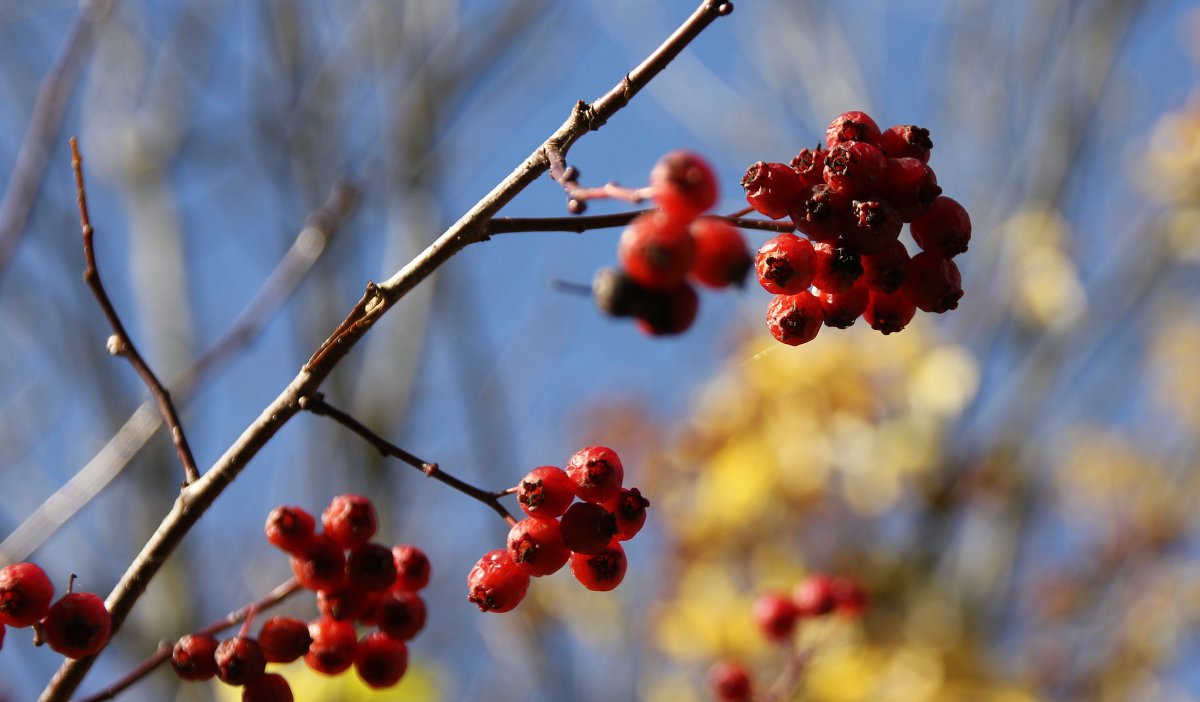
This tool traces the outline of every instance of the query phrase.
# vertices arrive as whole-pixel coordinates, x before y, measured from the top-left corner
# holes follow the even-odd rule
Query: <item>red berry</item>
[[[393,638],[382,632],[372,632],[363,637],[359,642],[354,660],[354,667],[360,678],[371,688],[381,689],[393,686],[402,678],[407,669],[408,657],[407,647],[403,641]]]
[[[102,600],[94,594],[86,592],[72,592],[66,594],[50,607],[41,623],[43,637],[53,650],[65,656],[77,659],[98,653],[107,643],[111,628],[111,618]]]
[[[315,534],[308,542],[304,550],[291,557],[290,562],[294,575],[302,586],[311,590],[337,590],[346,584],[346,563],[343,547],[328,534]]]
[[[637,488],[623,489],[619,495],[612,498],[603,505],[607,511],[615,515],[617,528],[616,539],[620,541],[627,541],[637,534],[643,526],[646,520],[647,508],[650,504]]]
[[[552,466],[541,466],[529,472],[520,482],[517,487],[517,497],[522,510],[529,516],[544,519],[551,519],[561,516],[575,498],[575,483],[567,473],[560,468]]]
[[[357,638],[353,624],[346,622],[341,622],[326,618],[322,618],[309,623],[309,632],[312,642],[304,657],[305,662],[312,670],[325,675],[336,675],[346,670],[353,664],[356,652]]]
[[[936,253],[946,258],[951,258],[968,250],[972,228],[969,216],[963,207],[954,199],[941,195],[935,200],[927,213],[911,223],[910,229],[915,241],[923,250]]]
[[[696,254],[690,274],[693,279],[707,287],[719,289],[732,284],[741,286],[754,262],[744,238],[737,228],[725,221],[714,217],[699,217],[691,223],[689,229],[695,241]]]
[[[830,576],[822,574],[814,574],[808,576],[799,582],[795,587],[792,594],[792,600],[800,617],[809,618],[823,615],[833,611],[836,604],[833,592],[833,580]]]
[[[649,177],[654,199],[662,210],[671,217],[686,223],[715,205],[718,197],[717,181],[711,168],[705,160],[697,154],[685,151],[674,151],[661,158],[652,170]]]
[[[392,553],[397,574],[393,589],[416,591],[423,589],[428,583],[431,576],[431,564],[426,554],[420,549],[412,545],[397,545],[392,548]]]
[[[752,692],[751,680],[748,673],[740,664],[730,661],[722,661],[713,665],[708,672],[708,683],[716,699],[720,702],[749,702],[752,698]]]
[[[322,522],[325,532],[337,542],[342,548],[349,549],[368,542],[378,529],[377,517],[374,505],[368,498],[354,494],[335,496],[322,515]]]
[[[778,341],[795,347],[813,340],[821,328],[823,321],[823,311],[818,299],[806,291],[793,295],[776,295],[767,308],[766,323],[771,333]]]
[[[383,595],[372,611],[371,622],[390,637],[400,640],[411,640],[424,628],[427,618],[427,609],[424,601],[416,592],[409,591],[393,590]]]
[[[869,602],[868,594],[856,579],[846,576],[842,576],[834,579],[832,583],[832,591],[835,602],[835,608],[838,613],[845,616],[859,616],[867,609]]]
[[[814,245],[814,268],[813,285],[824,292],[838,293],[849,289],[862,274],[863,270],[860,255],[844,244],[840,239],[834,242],[823,242]]]
[[[692,266],[695,256],[695,243],[688,229],[689,221],[674,219],[660,212],[648,212],[636,218],[623,232],[618,243],[618,259],[622,267],[634,282],[653,290],[668,289],[683,281]]]
[[[851,198],[830,188],[826,184],[822,183],[811,188],[807,193],[803,193],[795,200],[789,213],[797,229],[805,234],[814,242],[821,242],[833,240],[852,224]]]
[[[266,673],[249,682],[243,687],[242,702],[293,702],[294,698],[290,687],[286,679],[278,673]]]
[[[205,634],[188,634],[179,639],[173,647],[170,663],[177,676],[183,680],[196,681],[209,679],[217,674],[217,664],[215,658],[215,652],[218,646],[218,641],[213,636]]]
[[[0,624],[16,628],[31,626],[46,615],[53,597],[53,584],[42,568],[33,563],[23,562],[0,567]]]
[[[750,166],[740,183],[746,191],[746,199],[755,210],[772,219],[778,219],[787,215],[790,205],[802,188],[802,182],[796,170],[786,164],[778,163],[768,163],[760,161]]]
[[[752,607],[752,615],[764,636],[770,641],[779,643],[790,640],[795,630],[799,613],[794,603],[787,597],[774,593],[768,593],[757,598]]]
[[[825,325],[842,329],[850,327],[864,312],[869,300],[869,290],[865,282],[861,279],[848,289],[839,293],[828,293],[817,290],[815,295],[819,302],[823,313]]]
[[[798,293],[808,288],[812,281],[814,270],[813,258],[814,254],[813,246],[809,241],[791,233],[782,233],[767,241],[758,251],[755,260],[755,267],[758,281],[763,288],[771,293],[789,295]]]
[[[863,316],[873,329],[888,334],[901,331],[914,317],[916,310],[915,305],[900,292],[887,294],[873,289],[870,293],[868,305]]]
[[[514,564],[506,549],[496,549],[484,554],[468,575],[468,600],[478,606],[480,610],[500,613],[509,611],[516,607],[525,596],[529,585],[530,577]]]
[[[253,638],[242,636],[235,636],[221,642],[217,647],[214,655],[217,666],[217,676],[221,681],[231,685],[243,685],[263,675],[267,661],[259,642]]]
[[[258,639],[266,660],[273,663],[291,663],[307,653],[312,641],[307,622],[291,617],[277,616],[269,619],[263,623]]]
[[[561,535],[566,548],[576,553],[593,554],[601,552],[609,543],[617,533],[616,517],[598,504],[587,502],[577,502],[571,506],[563,516],[561,522]]]
[[[300,507],[284,505],[277,507],[269,514],[265,526],[265,531],[267,539],[271,544],[290,554],[294,554],[302,550],[315,531],[315,520],[313,516]]]
[[[392,549],[377,543],[370,542],[352,548],[347,558],[346,568],[348,587],[368,592],[385,590],[392,586],[397,576],[397,570]]]
[[[881,133],[879,146],[891,158],[902,158],[907,157],[916,159],[924,163],[928,162],[933,144],[928,130],[915,125],[893,125]]]
[[[887,159],[879,149],[867,143],[855,141],[847,141],[832,147],[827,157],[824,172],[824,179],[829,188],[852,199],[869,199],[879,191],[884,183],[887,171]]]
[[[824,183],[823,171],[828,151],[818,146],[817,148],[801,150],[797,156],[793,158],[790,165],[799,177],[803,187],[810,188]]]
[[[627,568],[627,560],[623,549],[618,542],[614,541],[595,554],[573,553],[570,558],[570,566],[573,576],[586,588],[593,591],[609,591],[617,587],[624,578]]]
[[[904,222],[910,222],[926,213],[943,190],[938,185],[934,171],[926,164],[914,158],[892,158],[887,160],[887,170],[881,191],[883,199],[895,208]]]
[[[842,114],[833,120],[826,131],[826,145],[832,150],[835,145],[847,142],[861,142],[874,145],[879,145],[881,133],[875,121],[865,113],[860,111],[850,111]]]
[[[610,448],[602,446],[590,446],[576,452],[569,460],[566,466],[566,473],[576,485],[576,493],[580,499],[590,502],[602,502],[617,494],[621,487],[624,475],[623,464],[615,451]]]
[[[852,203],[852,226],[846,229],[841,238],[845,245],[861,255],[874,255],[883,251],[891,241],[897,240],[903,226],[900,216],[895,209],[883,202],[872,200],[865,201],[857,200]]]
[[[959,269],[953,261],[930,251],[923,251],[912,258],[909,266],[907,279],[902,289],[902,294],[918,308],[925,312],[940,313],[956,309],[963,294]]]
[[[863,255],[861,261],[863,268],[863,281],[871,289],[887,293],[895,292],[900,289],[906,279],[910,258],[904,244],[897,239],[888,244],[878,255]]]
[[[360,588],[351,586],[346,586],[333,590],[322,590],[317,593],[316,602],[319,611],[322,616],[339,621],[355,621],[365,614],[370,604],[366,591]]]
[[[507,549],[512,560],[519,568],[532,576],[545,576],[557,571],[567,562],[570,552],[564,543],[559,521],[528,518],[518,522],[512,527],[507,538]]]
[[[651,296],[644,301],[644,305],[636,313],[638,326],[644,333],[655,336],[675,335],[685,332],[694,321],[698,311],[699,299],[694,289],[684,281],[671,288],[664,290],[651,291]]]

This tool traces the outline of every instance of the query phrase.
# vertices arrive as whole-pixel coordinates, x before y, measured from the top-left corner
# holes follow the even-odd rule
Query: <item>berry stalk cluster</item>
[[[34,628],[36,645],[47,644],[53,650],[71,659],[78,659],[99,652],[107,643],[111,629],[111,617],[102,600],[91,592],[73,591],[75,576],[71,576],[67,592],[55,602],[53,584],[43,569],[34,563],[22,562],[0,567],[0,648],[4,642],[6,628]]]

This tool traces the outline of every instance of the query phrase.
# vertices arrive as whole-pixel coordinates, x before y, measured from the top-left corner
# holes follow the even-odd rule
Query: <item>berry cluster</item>
[[[681,333],[690,327],[698,311],[699,299],[690,281],[712,288],[724,288],[731,284],[741,285],[754,262],[742,234],[723,219],[700,216],[715,205],[718,197],[717,183],[711,167],[698,155],[684,151],[676,151],[663,156],[651,172],[649,191],[659,209],[640,214],[623,232],[618,243],[619,269],[601,269],[593,284],[593,294],[601,310],[613,316],[633,316],[644,332],[653,335],[672,335]]]
[[[884,335],[902,330],[919,310],[939,314],[956,308],[963,293],[960,272],[951,258],[967,250],[971,232],[970,217],[958,202],[944,195],[928,162],[932,146],[928,130],[912,125],[895,125],[883,131],[863,111],[840,114],[827,128],[824,148],[803,149],[789,164],[759,162],[752,165],[742,180],[750,206],[772,219],[790,217],[796,229],[807,238],[785,232],[768,241],[757,253],[754,266],[761,286],[775,295],[765,318],[773,337],[788,345],[800,345],[813,339],[823,325],[846,329],[860,316]],[[905,222],[921,252],[911,256],[898,238]]]
[[[506,549],[493,549],[480,559],[467,576],[468,599],[483,611],[506,612],[517,606],[525,596],[531,577],[545,576],[557,571],[569,562],[572,574],[587,590],[611,591],[623,580],[627,567],[626,556],[620,542],[631,539],[643,526],[649,504],[637,488],[622,488],[624,470],[621,460],[612,449],[600,445],[581,449],[571,457],[565,469],[544,465],[529,472],[514,490],[527,517],[515,523],[509,532]]]
[[[274,617],[264,622],[257,638],[248,635],[250,619],[238,635],[220,642],[208,633],[187,634],[175,644],[170,662],[179,677],[190,681],[217,678],[230,685],[242,686],[245,702],[286,702],[293,699],[287,680],[278,674],[265,672],[266,663],[289,663],[303,657],[307,666],[319,673],[336,676],[353,666],[362,680],[372,688],[386,688],[398,683],[408,667],[407,643],[424,627],[427,607],[417,592],[429,583],[430,563],[424,552],[411,545],[385,546],[370,540],[378,528],[375,507],[366,497],[351,494],[335,497],[320,517],[324,532],[317,531],[315,518],[299,506],[279,506],[270,513],[264,529],[269,542],[289,554],[294,575],[302,587],[315,591],[319,617],[308,623],[291,617]],[[355,622],[375,629],[359,638]]]
[[[106,645],[111,629],[111,618],[102,600],[94,593],[73,591],[74,575],[72,575],[67,593],[52,604],[54,587],[42,568],[33,563],[23,562],[0,567],[0,647],[3,642],[6,627],[20,628],[33,627],[37,633],[35,640],[46,643],[55,651],[67,657],[77,659],[97,653]]]

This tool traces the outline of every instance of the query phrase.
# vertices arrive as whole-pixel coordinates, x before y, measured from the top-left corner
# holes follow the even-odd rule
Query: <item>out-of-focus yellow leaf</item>
[[[413,702],[436,702],[442,699],[441,672],[420,662],[415,662],[410,658],[409,668],[397,686],[381,690],[375,690],[364,684],[352,668],[336,676],[325,676],[312,671],[302,660],[291,664],[270,664],[267,671],[278,673],[288,680],[295,702]],[[214,682],[216,697],[223,702],[242,702],[242,688]]]

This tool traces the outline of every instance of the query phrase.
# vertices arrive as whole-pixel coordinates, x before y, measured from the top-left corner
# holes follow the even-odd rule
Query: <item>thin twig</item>
[[[134,368],[154,397],[169,429],[185,474],[184,487],[198,480],[200,476],[183,428],[168,391],[162,384],[136,349],[108,296],[101,280],[96,263],[93,245],[93,230],[88,213],[81,158],[76,137],[71,137],[70,143],[80,216],[85,264],[84,278],[97,300],[114,333],[109,340],[109,353],[124,356]]]
[[[597,229],[613,228],[627,225],[637,217],[653,210],[645,209],[627,212],[601,215],[557,217],[495,217],[489,224],[489,234],[502,234],[526,232],[566,232],[581,233]],[[723,220],[739,228],[779,232],[791,232],[795,230],[795,224],[788,220],[768,220],[744,217],[740,213],[733,215],[707,215],[713,218]]]
[[[275,588],[265,596],[234,611],[194,633],[212,636],[241,622],[249,622],[251,616],[279,604],[302,589],[296,578],[291,578]],[[120,693],[152,672],[161,665],[171,658],[174,645],[169,642],[162,642],[154,653],[123,677],[97,693],[81,699],[76,702],[96,702],[113,699]]]
[[[586,133],[597,129],[620,110],[710,24],[733,8],[729,3],[705,0],[665,42],[607,93],[592,103],[578,102],[568,119],[513,171],[413,260],[377,287],[375,295],[348,318],[350,330],[316,362],[305,366],[199,480],[188,486],[128,568],[106,600],[115,635],[154,576],[187,533],[223,491],[270,440],[300,409],[299,400],[316,392],[322,382],[388,309],[464,247],[488,239],[488,222],[506,204],[545,173],[548,167],[544,148],[550,146],[564,152]],[[96,660],[96,655],[65,661],[39,697],[40,702],[63,702],[77,687]]]
[[[586,209],[586,201],[596,199],[615,199],[638,204],[653,197],[653,189],[649,187],[631,188],[621,186],[615,182],[610,182],[601,187],[585,188],[578,184],[579,171],[573,167],[567,166],[561,150],[554,145],[546,146],[545,152],[549,165],[551,178],[558,182],[569,197],[568,209],[578,215]]]
[[[495,511],[511,526],[516,524],[516,520],[508,510],[499,502],[499,498],[509,494],[511,490],[493,491],[484,490],[451,475],[440,469],[437,463],[427,462],[376,434],[350,415],[327,403],[320,392],[300,399],[301,408],[321,416],[327,416],[360,436],[373,446],[381,455],[395,458],[420,471],[425,475],[441,482],[484,504]]]

